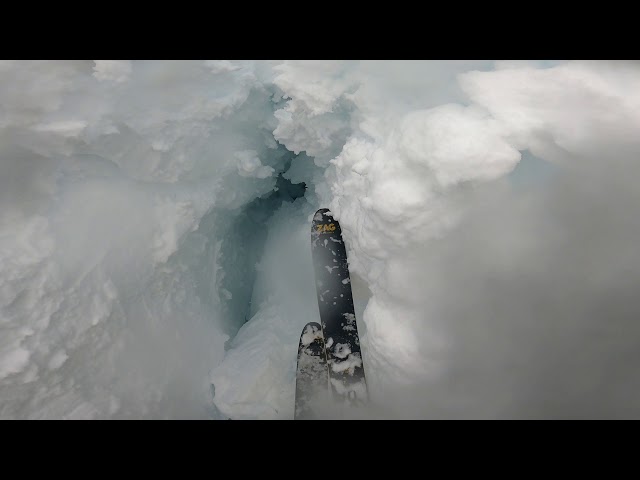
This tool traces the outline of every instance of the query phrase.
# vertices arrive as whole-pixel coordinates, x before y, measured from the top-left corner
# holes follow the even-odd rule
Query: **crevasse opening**
[[[225,274],[218,287],[222,290],[230,322],[238,328],[249,320],[254,312],[251,301],[256,275],[256,268],[262,257],[272,217],[285,201],[291,203],[297,199],[304,197],[306,186],[305,182],[295,183],[284,177],[296,155],[286,154],[285,166],[278,172],[273,190],[251,201],[232,214],[228,232],[224,234],[220,252],[221,256],[220,265]],[[205,226],[207,221],[206,216],[203,220]]]

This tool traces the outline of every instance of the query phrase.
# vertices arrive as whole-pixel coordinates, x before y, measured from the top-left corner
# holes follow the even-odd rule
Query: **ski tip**
[[[317,210],[313,218],[315,222],[316,221],[323,221],[324,217],[334,217],[328,208],[322,208],[318,210]]]
[[[328,235],[337,239],[341,236],[341,229],[338,221],[333,216],[330,210],[326,208],[318,210],[314,216],[311,228],[312,239],[322,236]]]
[[[299,346],[299,350],[304,348],[317,341],[318,340],[323,340],[323,333],[322,328],[320,324],[316,322],[308,322],[304,327],[301,334],[300,339]],[[324,345],[324,342],[321,343]]]
[[[303,335],[307,330],[309,328],[315,330],[321,330],[321,325],[317,322],[309,322],[303,327],[302,331]]]
[[[312,235],[312,239],[320,235],[329,235],[338,238],[341,234],[341,229],[338,221],[333,216],[330,210],[326,208],[318,210],[314,216],[311,227]]]

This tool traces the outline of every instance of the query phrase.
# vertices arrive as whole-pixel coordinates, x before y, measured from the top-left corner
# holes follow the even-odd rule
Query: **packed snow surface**
[[[296,350],[304,324],[319,320],[310,253],[310,224],[317,208],[328,207],[341,225],[349,258],[363,358],[345,358],[364,363],[372,408],[363,415],[374,418],[640,418],[640,295],[640,217],[636,211],[640,201],[640,63],[615,61],[500,62],[482,61],[111,61],[0,61],[0,418],[232,418],[293,418]]]

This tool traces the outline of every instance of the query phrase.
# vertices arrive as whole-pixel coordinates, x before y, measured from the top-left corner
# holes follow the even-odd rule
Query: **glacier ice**
[[[637,303],[633,288],[640,279],[640,261],[636,247],[640,224],[636,218],[640,114],[640,68],[636,62],[414,61],[105,61],[0,61],[0,418],[292,418],[295,354],[302,326],[318,319],[308,240],[311,216],[318,207],[329,207],[341,223],[348,248],[363,354],[372,403],[371,417],[442,418],[638,417]],[[539,176],[526,165],[544,165]]]

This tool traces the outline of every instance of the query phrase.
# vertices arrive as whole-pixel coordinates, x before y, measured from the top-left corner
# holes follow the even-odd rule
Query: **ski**
[[[295,408],[294,419],[318,419],[320,410],[327,400],[328,394],[328,377],[325,348],[321,325],[315,322],[309,322],[303,329],[300,339],[298,350],[296,381]]]
[[[313,264],[315,272],[318,303],[324,337],[331,396],[339,405],[358,406],[368,401],[368,394],[355,315],[346,250],[339,222],[335,220],[328,209],[320,209],[315,213],[312,224],[311,240]]]

